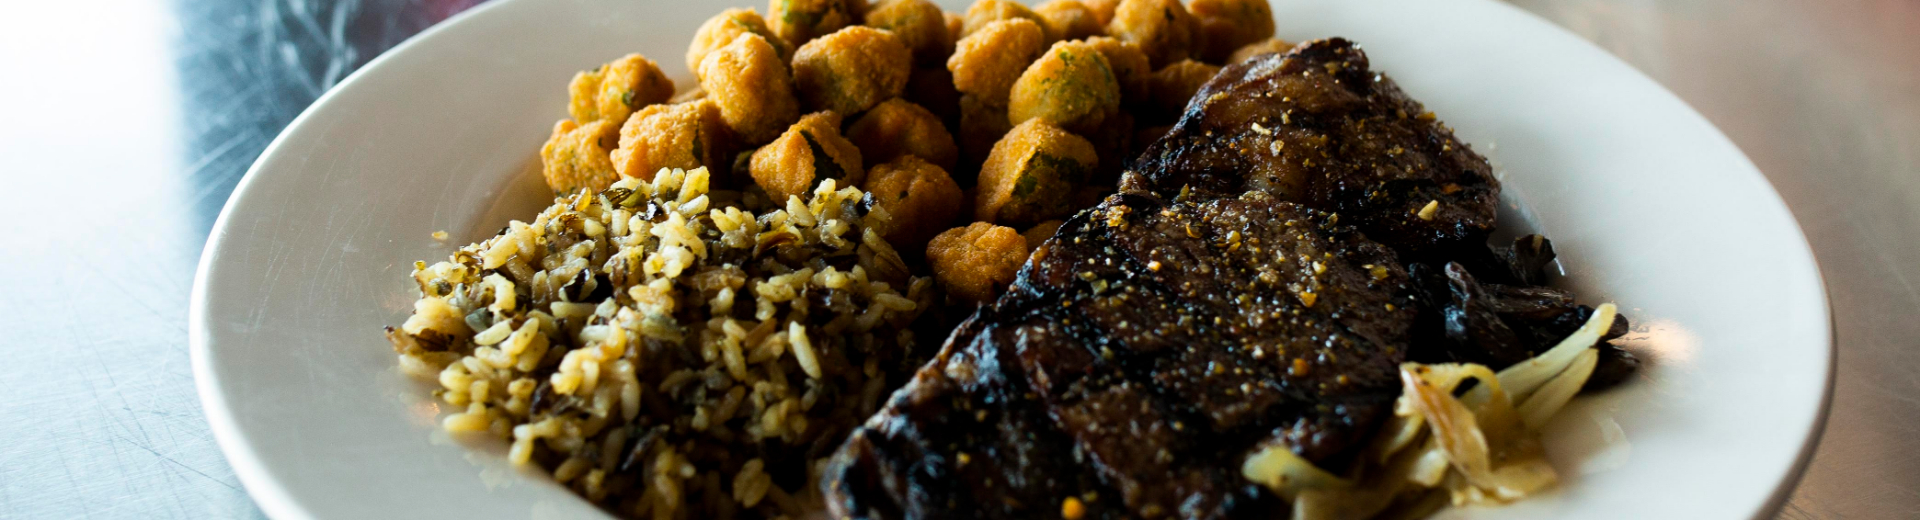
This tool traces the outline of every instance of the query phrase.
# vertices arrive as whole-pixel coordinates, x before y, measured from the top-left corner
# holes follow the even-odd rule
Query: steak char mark
[[[1339,214],[1376,240],[1415,255],[1443,253],[1464,244],[1482,244],[1495,225],[1499,187],[1485,158],[1472,151],[1429,111],[1407,96],[1386,74],[1371,71],[1365,53],[1346,39],[1334,38],[1304,42],[1287,53],[1263,55],[1227,66],[1195,94],[1180,121],[1136,160],[1124,188],[1172,195],[1185,189],[1228,198],[1248,190],[1264,191],[1284,200]]]
[[[1365,54],[1344,39],[1326,39],[1228,66],[1199,92],[1171,132],[1132,164],[1117,194],[1075,216],[1033,253],[1010,290],[959,327],[932,361],[849,438],[825,470],[827,503],[836,519],[1052,518],[1068,500],[1081,502],[1085,518],[1271,518],[1285,509],[1281,499],[1240,476],[1241,463],[1258,446],[1277,444],[1326,469],[1342,471],[1388,415],[1399,390],[1397,367],[1410,357],[1512,362],[1583,317],[1570,295],[1533,287],[1543,279],[1552,248],[1538,238],[1502,252],[1487,249],[1499,188],[1486,163],[1385,76],[1369,70]],[[1479,285],[1455,259],[1464,259],[1501,285]],[[1419,278],[1402,266],[1421,262]]]
[[[1412,283],[1389,248],[1365,239],[1327,214],[1252,191],[1240,198],[1171,203],[1146,195],[1117,195],[1075,218],[1035,253],[1009,293],[960,328],[931,364],[847,442],[829,470],[831,504],[837,517],[884,518],[1032,517],[1057,511],[1067,496],[1081,500],[1095,517],[1235,518],[1271,512],[1277,500],[1239,475],[1240,461],[1262,442],[1280,442],[1316,463],[1340,466],[1390,411],[1414,316]]]

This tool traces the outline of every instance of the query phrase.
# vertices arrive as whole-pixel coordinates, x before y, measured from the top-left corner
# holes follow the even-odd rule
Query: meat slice
[[[1453,136],[1450,130],[1382,73],[1371,71],[1365,52],[1347,40],[1336,38],[1305,42],[1286,53],[1265,55],[1227,66],[1195,95],[1178,124],[1134,161],[1124,188],[1170,195],[1189,189],[1205,196],[1234,196],[1249,190],[1265,191],[1281,199],[1339,214],[1343,222],[1355,224],[1371,238],[1417,256],[1441,255],[1464,244],[1482,244],[1495,225],[1499,187],[1486,160]]]
[[[1338,468],[1385,416],[1398,389],[1395,371],[1407,352],[1414,313],[1411,282],[1391,249],[1367,239],[1333,216],[1256,191],[1234,198],[1170,202],[1150,195],[1120,194],[1075,217],[1034,254],[1009,293],[959,328],[936,359],[849,439],[827,470],[829,503],[838,518],[1022,518],[1055,515],[1069,496],[1085,505],[1089,518],[1130,517],[1233,518],[1271,515],[1280,500],[1239,476],[1240,461],[1256,446],[1276,439],[1312,461]]]
[[[1118,194],[1071,219],[1030,258],[1011,290],[956,331],[939,355],[837,451],[826,473],[828,504],[837,518],[1040,518],[1060,514],[1063,501],[1079,501],[1087,518],[1269,518],[1283,511],[1279,498],[1239,476],[1239,465],[1254,447],[1277,442],[1320,466],[1339,472],[1386,417],[1399,390],[1394,371],[1409,355],[1511,363],[1586,319],[1570,295],[1540,287],[1553,251],[1538,237],[1507,250],[1487,249],[1499,188],[1487,163],[1384,75],[1372,72],[1361,49],[1337,37],[1231,65],[1203,87],[1174,128],[1131,164]],[[1631,371],[1633,358],[1616,348],[1610,359],[1604,379],[1616,381]],[[1419,273],[1409,275],[1404,262],[1419,262]]]
[[[1017,340],[1015,331],[1045,329],[1045,324],[995,324],[976,318],[959,327],[937,357],[892,397],[887,406],[850,435],[827,470],[825,492],[835,518],[914,519],[1027,518],[1058,510],[1063,497],[1088,497],[1088,519],[1120,517],[1114,507],[1096,500],[1103,487],[1082,467],[1069,437],[1051,427],[1045,406],[1021,384],[1019,370],[1006,364],[1009,352],[1000,346]]]

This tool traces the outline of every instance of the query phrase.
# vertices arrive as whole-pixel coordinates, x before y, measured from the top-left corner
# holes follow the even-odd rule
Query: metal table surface
[[[0,282],[0,313],[9,332],[0,353],[0,517],[232,518],[261,516],[218,451],[196,398],[186,348],[186,304],[195,266],[211,224],[236,182],[268,142],[315,97],[376,54],[479,0],[199,1],[9,2],[0,9],[0,191],[0,255],[9,267]],[[1920,151],[1920,0],[1515,0],[1516,4],[1594,41],[1675,91],[1731,136],[1781,191],[1812,242],[1832,298],[1839,354],[1831,418],[1807,472],[1780,518],[1920,518],[1920,348],[1913,348],[1920,333]]]

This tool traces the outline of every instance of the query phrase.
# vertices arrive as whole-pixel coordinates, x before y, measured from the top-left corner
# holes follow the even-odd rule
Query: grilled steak
[[[1307,42],[1286,53],[1264,55],[1225,67],[1194,96],[1182,118],[1165,137],[1147,148],[1134,164],[1126,189],[1172,194],[1187,188],[1204,196],[1234,196],[1248,190],[1267,191],[1278,198],[1336,213],[1382,243],[1419,255],[1441,254],[1462,244],[1482,244],[1495,225],[1499,187],[1486,160],[1457,139],[1433,114],[1405,95],[1388,76],[1370,70],[1365,54],[1350,42],[1335,38]]]
[[[1239,461],[1263,441],[1283,442],[1311,460],[1337,466],[1386,414],[1399,389],[1395,371],[1408,350],[1413,288],[1391,249],[1366,239],[1324,213],[1253,191],[1239,198],[1169,203],[1149,195],[1118,195],[1075,218],[1035,254],[1009,293],[960,328],[930,365],[848,441],[828,472],[836,516],[875,518],[1031,517],[1058,511],[1064,497],[1077,497],[1094,516],[1229,518],[1272,510],[1276,499],[1239,476]]]
[[[958,327],[937,356],[836,452],[825,474],[827,502],[836,518],[1039,518],[1060,514],[1065,500],[1079,501],[1085,518],[1268,518],[1284,507],[1280,498],[1240,476],[1240,464],[1254,448],[1275,442],[1326,469],[1341,470],[1387,415],[1399,391],[1396,368],[1407,359],[1454,359],[1512,363],[1591,315],[1566,293],[1538,287],[1553,252],[1542,238],[1499,250],[1487,248],[1499,188],[1486,163],[1384,76],[1369,71],[1364,53],[1344,40],[1330,38],[1229,66],[1202,89],[1173,130],[1132,164],[1119,193],[1074,217],[1034,253],[1009,292]]]

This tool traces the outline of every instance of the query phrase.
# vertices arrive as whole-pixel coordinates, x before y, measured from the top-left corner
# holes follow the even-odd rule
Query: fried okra
[[[994,146],[980,172],[975,195],[974,216],[976,220],[1015,226],[1027,226],[1047,220],[1066,217],[1074,211],[1073,196],[1077,187],[1085,181],[1097,165],[1097,154],[1091,142],[1035,118],[1016,126]]]
[[[1246,45],[1234,51],[1223,64],[1231,64],[1240,62],[1259,55],[1286,52],[1292,48],[1294,44],[1278,38],[1269,38]]]
[[[750,172],[755,182],[764,189],[776,204],[782,204],[791,196],[803,196],[822,179],[835,178],[840,185],[857,185],[865,178],[860,150],[839,133],[841,117],[833,112],[817,112],[803,117],[778,138],[756,151],[751,157]]]
[[[947,68],[952,72],[956,89],[990,105],[1004,107],[1013,84],[1024,70],[1045,48],[1045,36],[1038,23],[1025,19],[993,21],[957,42],[955,53],[947,60]]]
[[[660,104],[647,106],[629,118],[619,131],[619,147],[610,154],[614,169],[622,175],[649,180],[662,168],[692,169],[707,165],[721,166],[725,157],[725,143],[730,139],[719,111],[708,97],[688,102],[670,105]]]
[[[1104,24],[1100,23],[1091,10],[1083,3],[1078,0],[1051,0],[1035,6],[1031,9],[1039,16],[1047,34],[1057,40],[1078,40],[1102,34],[1104,30]]]
[[[582,125],[570,119],[557,122],[551,136],[541,149],[543,176],[548,186],[557,194],[565,194],[584,188],[593,191],[604,190],[619,178],[609,157],[611,149],[618,143],[618,127],[613,122],[602,120],[592,121]]]
[[[1008,120],[1015,125],[1031,119],[1039,119],[1070,131],[1088,133],[1097,129],[1119,111],[1120,87],[1104,56],[1094,46],[1078,41],[1064,41],[1055,44],[1025,70],[1011,89]]]
[[[1154,72],[1150,80],[1151,88],[1150,100],[1152,108],[1161,119],[1177,118],[1194,95],[1205,83],[1218,73],[1221,67],[1192,60],[1182,60]]]
[[[1043,25],[1044,21],[1036,12],[1021,4],[1010,0],[978,0],[969,7],[964,15],[961,37],[967,36],[984,28],[991,23],[1004,20],[1025,19]],[[1045,26],[1041,25],[1044,34],[1051,40],[1053,36],[1044,32]]]
[[[897,248],[912,250],[924,246],[930,238],[947,227],[962,210],[963,198],[962,191],[943,168],[913,155],[902,155],[892,160],[875,166],[869,170],[867,178],[861,188],[873,196],[877,205],[887,211],[891,218],[883,236]]]
[[[605,120],[616,126],[625,122],[629,115],[645,106],[665,102],[673,96],[675,88],[672,82],[653,61],[637,53],[627,55],[591,71],[580,72],[572,79],[569,89],[571,95],[569,113],[574,120],[583,125],[594,121]]]
[[[1136,43],[1149,58],[1151,66],[1157,68],[1190,57],[1194,39],[1195,19],[1177,0],[1122,0],[1116,8],[1115,14],[1107,27],[1107,34],[1118,39]]]
[[[926,65],[937,65],[944,61],[952,52],[956,36],[949,32],[944,12],[927,0],[884,0],[869,9],[865,17],[865,25],[890,31],[911,51],[917,64]]]
[[[1086,6],[1096,19],[1096,21],[1104,27],[1111,22],[1120,0],[1082,0],[1082,3]]]
[[[954,138],[937,116],[924,108],[902,99],[897,98],[881,103],[868,111],[847,128],[846,137],[860,149],[865,162],[869,167],[891,161],[898,157],[911,155],[948,170],[954,167],[958,158],[958,150]]]
[[[768,39],[752,34],[736,35],[734,42],[708,53],[698,69],[703,74],[702,87],[718,109],[722,120],[735,134],[748,143],[757,144],[773,140],[799,117],[799,109],[788,68]]]
[[[1188,8],[1197,22],[1198,31],[1194,38],[1194,54],[1203,61],[1223,65],[1238,48],[1272,37],[1275,31],[1275,27],[1271,8],[1267,0],[1191,0]]]
[[[952,228],[934,237],[927,246],[926,255],[936,281],[948,294],[960,299],[976,303],[991,301],[1013,281],[1028,255],[1025,239],[1014,229],[983,222],[976,222],[968,226]]]
[[[863,26],[852,26],[816,39],[801,46],[794,54],[792,63],[795,88],[803,105],[813,110],[830,110],[843,114],[856,114],[902,93],[911,72],[912,54],[899,38],[887,31]]]
[[[1094,37],[1086,40],[1087,44],[1099,51],[1106,60],[1121,87],[1123,104],[1137,104],[1147,99],[1149,80],[1152,71],[1149,60],[1138,44],[1109,37]]]
[[[845,27],[859,23],[866,9],[866,0],[770,0],[766,20],[772,32],[793,46],[799,46],[815,38],[835,32]]]
[[[731,8],[708,20],[699,28],[688,50],[686,58],[688,67],[704,85],[705,80],[700,66],[708,54],[732,44],[737,37],[744,34],[756,35],[766,40],[782,65],[790,59],[793,48],[786,40],[775,35],[761,16],[752,9]]]

